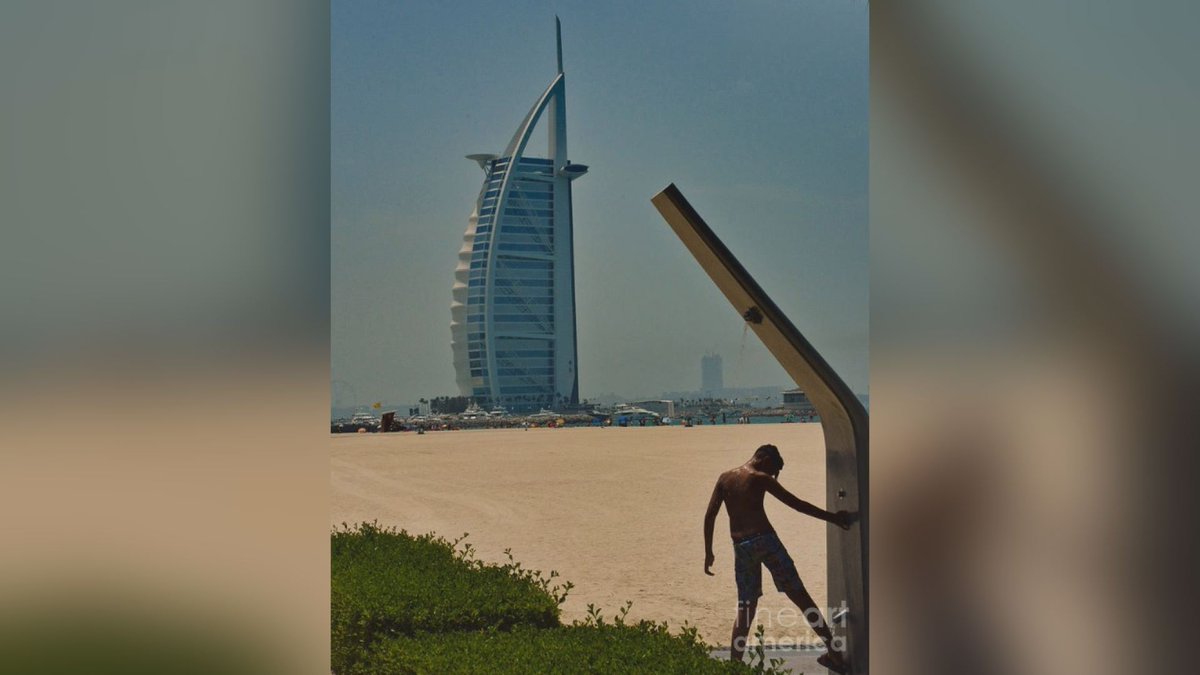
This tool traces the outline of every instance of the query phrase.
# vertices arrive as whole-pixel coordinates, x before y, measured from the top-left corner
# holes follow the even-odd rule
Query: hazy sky
[[[449,329],[452,273],[483,174],[467,153],[501,152],[525,114],[555,74],[554,15],[562,17],[570,159],[591,169],[573,184],[580,394],[584,398],[612,392],[635,397],[700,387],[700,356],[713,351],[723,356],[725,386],[788,385],[790,381],[652,207],[649,198],[673,181],[750,272],[856,392],[866,393],[868,377],[868,8],[864,0],[672,2],[453,2],[335,0],[332,9],[332,378],[350,383],[360,405],[379,400],[403,404],[427,396],[456,395]]]

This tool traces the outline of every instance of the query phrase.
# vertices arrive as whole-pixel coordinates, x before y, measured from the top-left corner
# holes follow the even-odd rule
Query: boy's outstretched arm
[[[802,513],[831,523],[847,530],[853,521],[853,514],[846,511],[840,511],[836,513],[829,512],[799,498],[788,491],[774,478],[767,476],[762,479],[766,482],[766,490],[786,505]]]
[[[715,559],[712,546],[715,521],[720,509],[723,497],[719,480],[715,486],[706,511],[704,521],[705,557],[705,561],[704,568],[707,575],[714,576],[710,569]]]

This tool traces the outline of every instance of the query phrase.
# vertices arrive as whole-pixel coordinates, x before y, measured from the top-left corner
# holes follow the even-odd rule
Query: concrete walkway
[[[817,658],[822,655],[824,651],[789,649],[773,649],[769,648],[765,650],[767,663],[770,664],[772,659],[783,659],[783,668],[787,668],[792,670],[793,675],[824,675],[828,672],[824,667],[817,664]],[[727,646],[710,652],[713,657],[722,660],[729,660],[729,650]],[[748,654],[743,660],[748,663],[749,659]]]

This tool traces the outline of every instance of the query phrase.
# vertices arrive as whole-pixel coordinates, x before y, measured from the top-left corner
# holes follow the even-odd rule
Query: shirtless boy
[[[712,576],[710,569],[715,559],[712,546],[714,525],[722,503],[726,506],[730,522],[730,532],[733,542],[736,580],[738,593],[738,609],[731,638],[731,660],[741,661],[749,631],[762,591],[762,565],[770,570],[776,587],[797,605],[814,631],[826,644],[827,652],[817,660],[820,664],[838,673],[845,673],[846,666],[841,653],[833,649],[830,629],[799,577],[794,563],[776,534],[763,509],[764,494],[769,493],[788,506],[800,512],[848,529],[854,520],[853,514],[845,511],[831,513],[796,497],[780,485],[777,478],[784,465],[779,449],[773,445],[763,445],[757,449],[749,461],[741,466],[721,474],[717,481],[704,518],[705,556],[705,573]]]

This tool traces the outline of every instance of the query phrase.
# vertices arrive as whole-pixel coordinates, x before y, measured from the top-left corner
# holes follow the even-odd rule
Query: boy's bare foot
[[[840,675],[844,675],[847,671],[847,666],[839,652],[832,651],[828,651],[817,659],[818,664]]]

